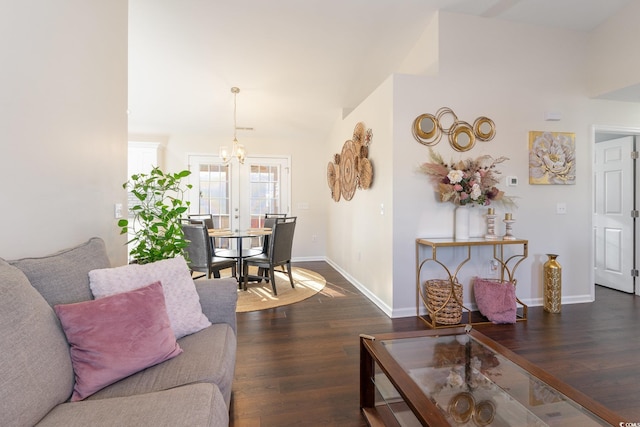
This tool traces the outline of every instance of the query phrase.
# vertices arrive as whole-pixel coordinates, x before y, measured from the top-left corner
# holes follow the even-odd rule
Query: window
[[[288,213],[290,204],[290,177],[289,157],[247,157],[243,166],[235,160],[225,165],[218,156],[189,155],[189,167],[192,172],[190,182],[193,187],[190,193],[191,213],[211,213],[214,218],[214,226],[220,228],[243,229],[262,226],[265,213]],[[221,246],[228,243],[221,241]],[[252,242],[253,246],[258,242]]]

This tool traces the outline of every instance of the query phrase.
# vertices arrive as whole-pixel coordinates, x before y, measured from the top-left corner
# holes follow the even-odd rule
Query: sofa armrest
[[[194,281],[200,300],[203,312],[208,319],[213,323],[228,323],[232,328],[235,334],[236,330],[236,310],[238,295],[238,284],[235,278],[223,278],[221,279],[202,279]]]

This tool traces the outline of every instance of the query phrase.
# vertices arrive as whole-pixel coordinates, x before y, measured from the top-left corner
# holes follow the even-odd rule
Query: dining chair
[[[268,228],[273,230],[277,220],[287,217],[287,214],[271,213],[266,213],[263,222],[263,228]],[[263,254],[268,254],[269,246],[269,239],[270,235],[263,235],[262,238],[262,244],[257,247],[252,247],[252,249],[258,249]],[[258,268],[258,276],[268,276],[268,274],[265,274],[266,270],[262,268]]]
[[[287,217],[283,218],[277,218],[272,229],[272,233],[269,239],[268,251],[255,256],[249,257],[244,260],[242,274],[244,278],[243,286],[246,291],[248,279],[248,266],[255,266],[268,272],[268,278],[271,282],[274,296],[277,295],[275,276],[276,271],[288,274],[292,288],[295,288],[291,270],[291,257],[293,240],[297,217]],[[281,267],[281,270],[276,270],[276,267]]]
[[[204,222],[208,229],[213,229],[215,228],[213,220],[213,215],[209,213],[207,214],[188,214],[188,219],[199,220],[204,221]]]
[[[266,213],[263,222],[263,228],[268,228],[273,229],[277,220],[282,218],[286,218],[288,214],[270,213]],[[262,244],[260,248],[262,253],[268,253],[269,241],[269,235],[262,236]]]
[[[220,270],[231,268],[233,277],[237,276],[236,262],[234,259],[215,257],[212,253],[210,240],[207,228],[204,223],[183,223],[181,226],[188,244],[186,250],[188,257],[188,264],[191,271],[205,272],[210,279],[213,274],[213,278],[220,278]]]
[[[204,223],[208,230],[214,230],[215,228],[213,217],[213,215],[209,213],[210,214],[188,214],[187,219],[188,222],[193,224],[198,223]],[[227,249],[221,248],[216,245],[216,240],[214,236],[210,236],[211,247],[211,251],[214,257],[219,257],[230,258],[229,254],[233,251]]]
[[[200,213],[198,214],[188,214],[187,217],[190,223],[194,223],[203,222],[206,226],[209,231],[215,228],[213,219],[213,215],[209,213]],[[212,252],[215,257],[215,240],[211,237]]]

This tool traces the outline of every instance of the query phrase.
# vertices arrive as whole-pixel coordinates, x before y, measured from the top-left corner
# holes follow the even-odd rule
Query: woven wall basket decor
[[[369,158],[369,149],[372,139],[372,130],[367,128],[363,122],[358,122],[354,129],[352,139],[345,141],[342,148],[341,153],[334,154],[334,161],[327,164],[327,183],[331,192],[332,199],[337,202],[342,198],[348,201],[352,199],[357,189],[367,190],[372,187],[373,179],[373,165]]]

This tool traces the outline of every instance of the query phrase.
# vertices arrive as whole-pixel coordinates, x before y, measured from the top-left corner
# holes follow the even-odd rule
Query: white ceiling
[[[414,44],[437,9],[545,26],[562,27],[578,31],[590,31],[632,0],[250,0],[129,0],[129,128],[132,133],[172,134],[180,133],[233,135],[233,96],[230,88],[235,85],[241,89],[237,99],[238,127],[252,127],[257,138],[277,138],[285,127],[288,135],[307,135],[311,132],[326,132],[342,111],[354,107],[396,69]],[[629,96],[624,92],[616,95],[620,100]],[[238,138],[243,139],[245,130],[239,130]]]

